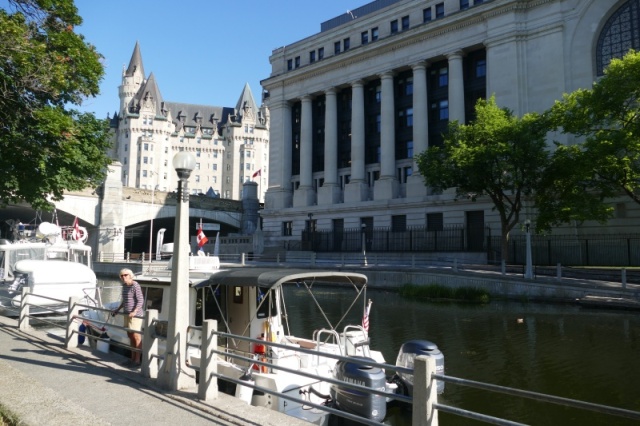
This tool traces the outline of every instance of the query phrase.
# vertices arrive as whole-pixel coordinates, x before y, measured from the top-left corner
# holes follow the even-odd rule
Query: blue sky
[[[103,55],[106,72],[101,85],[101,93],[98,97],[87,99],[79,109],[95,113],[99,119],[111,115],[119,108],[118,91],[123,65],[128,65],[135,43],[139,41],[146,74],[153,72],[165,101],[234,107],[245,84],[249,83],[257,103],[261,103],[260,81],[268,77],[271,71],[269,59],[272,50],[318,33],[322,22],[368,3],[370,0],[268,0],[223,1],[219,0],[75,0],[84,23],[75,29]]]

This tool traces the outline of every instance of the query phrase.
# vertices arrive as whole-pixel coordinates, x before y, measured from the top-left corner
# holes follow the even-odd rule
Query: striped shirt
[[[126,285],[122,285],[122,307],[123,313],[128,314],[134,311],[136,316],[143,316],[143,294],[140,285],[134,280],[131,286]]]

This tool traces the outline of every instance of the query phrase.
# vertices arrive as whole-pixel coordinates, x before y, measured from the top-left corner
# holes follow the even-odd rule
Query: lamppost
[[[150,230],[149,245],[149,271],[151,268],[152,259],[153,245],[153,228],[154,214],[155,216],[154,209],[154,200],[155,190],[158,185],[152,185],[152,189],[151,208]],[[151,171],[152,176],[157,175],[154,171]]]
[[[188,180],[191,172],[195,167],[195,158],[190,153],[182,151],[173,157],[173,166],[177,173],[179,179],[178,184],[176,213],[174,237],[174,247],[173,266],[171,276],[169,317],[164,366],[160,369],[158,378],[161,385],[167,389],[174,390],[195,386],[195,378],[186,374],[190,371],[186,365],[187,355],[187,330],[189,323],[189,267],[188,263],[189,241],[189,202]]]
[[[526,279],[533,279],[532,266],[532,257],[531,242],[530,227],[531,223],[528,218],[525,222],[526,234],[526,263],[524,277]]]
[[[309,246],[313,251],[312,236],[312,223],[313,213],[308,213],[308,219],[309,217],[308,224],[308,236]]]
[[[362,250],[363,260],[364,266],[367,266],[366,249],[366,224],[362,222],[361,226],[362,234]]]

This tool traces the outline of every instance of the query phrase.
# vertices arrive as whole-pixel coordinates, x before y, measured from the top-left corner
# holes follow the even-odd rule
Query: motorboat
[[[66,311],[70,296],[88,300],[95,295],[97,280],[95,274],[91,268],[91,247],[84,244],[82,240],[66,239],[62,235],[72,235],[62,228],[47,222],[42,222],[37,229],[35,239],[10,241],[0,238],[0,314],[12,316],[18,315],[21,299],[22,288],[26,286],[30,288],[31,293],[44,296],[32,301],[34,306],[30,313]],[[86,229],[83,228],[83,235],[86,236]]]
[[[392,394],[399,393],[410,396],[412,392],[412,376],[406,374],[387,377],[386,372],[380,368],[363,364],[362,360],[382,364],[386,363],[382,353],[370,347],[368,323],[372,300],[367,298],[367,276],[359,273],[341,271],[249,268],[239,268],[221,271],[195,286],[200,292],[205,317],[218,320],[218,330],[233,335],[250,337],[266,343],[252,343],[233,338],[219,339],[219,346],[223,346],[227,356],[218,358],[217,370],[220,375],[239,380],[250,380],[255,386],[296,398],[297,402],[265,392],[254,391],[249,401],[252,405],[265,407],[318,424],[324,423],[327,413],[321,410],[312,410],[306,402],[328,406],[375,421],[382,421],[385,417],[388,397],[355,391],[348,387],[331,384],[323,378],[362,385]],[[301,289],[311,299],[323,322],[308,337],[296,336],[291,333],[284,294],[292,289]],[[411,368],[416,355],[434,356],[439,370],[444,371],[444,356],[432,342],[414,340],[403,344],[396,361],[397,366]],[[349,289],[352,297],[344,301],[345,309],[332,319],[316,296],[316,291],[329,291],[327,286]],[[234,355],[247,359],[261,360],[265,365],[239,360]],[[311,373],[319,378],[300,375],[294,372]],[[347,358],[338,360],[329,355],[336,355]],[[357,318],[357,323],[347,322]],[[240,393],[236,386],[235,395]]]
[[[325,378],[360,384],[392,394],[412,395],[412,376],[407,374],[388,375],[380,367],[361,365],[362,360],[377,363],[385,363],[384,354],[370,347],[368,317],[372,301],[366,298],[367,276],[358,273],[335,271],[241,267],[218,270],[207,277],[190,275],[190,324],[198,326],[206,319],[217,319],[219,332],[255,339],[257,343],[230,337],[218,337],[219,350],[227,354],[217,356],[217,370],[220,375],[233,380],[218,379],[220,389],[241,398],[252,405],[265,407],[318,424],[324,423],[328,413],[318,409],[310,409],[309,403],[328,406],[376,421],[385,419],[387,400],[384,396],[353,391],[349,388],[330,384]],[[291,332],[284,294],[292,289],[301,290],[309,296],[323,321],[309,336],[296,336]],[[146,309],[158,309],[160,321],[167,321],[170,279],[138,280],[143,288]],[[400,349],[396,363],[400,367],[412,368],[415,356],[424,355],[435,357],[439,371],[444,372],[444,358],[437,346],[427,341],[417,340],[405,342]],[[351,289],[353,299],[343,303],[347,307],[336,320],[329,317],[316,295],[316,291],[332,291],[329,285]],[[187,358],[188,365],[199,368],[201,335],[191,328]],[[258,387],[293,397],[295,401],[236,385],[232,380],[250,381]],[[111,339],[123,344],[129,344],[123,330],[106,328],[106,332]],[[165,352],[162,340],[159,344],[159,354]],[[295,374],[299,372],[313,374],[316,378]],[[348,318],[358,318],[357,323],[347,323]],[[110,321],[103,317],[97,324]],[[347,357],[339,360],[330,355]],[[115,307],[118,302],[113,302],[108,308]]]

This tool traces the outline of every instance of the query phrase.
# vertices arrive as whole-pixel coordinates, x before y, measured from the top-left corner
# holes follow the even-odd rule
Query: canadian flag
[[[199,228],[197,234],[197,241],[198,247],[202,248],[203,245],[207,243],[208,239],[201,228]]]
[[[77,216],[76,216],[73,223],[73,227],[72,236],[75,241],[80,240],[81,236],[79,226],[78,220]]]
[[[259,170],[255,172],[252,176],[252,178],[254,178],[258,176],[261,176],[261,169],[259,169]]]

